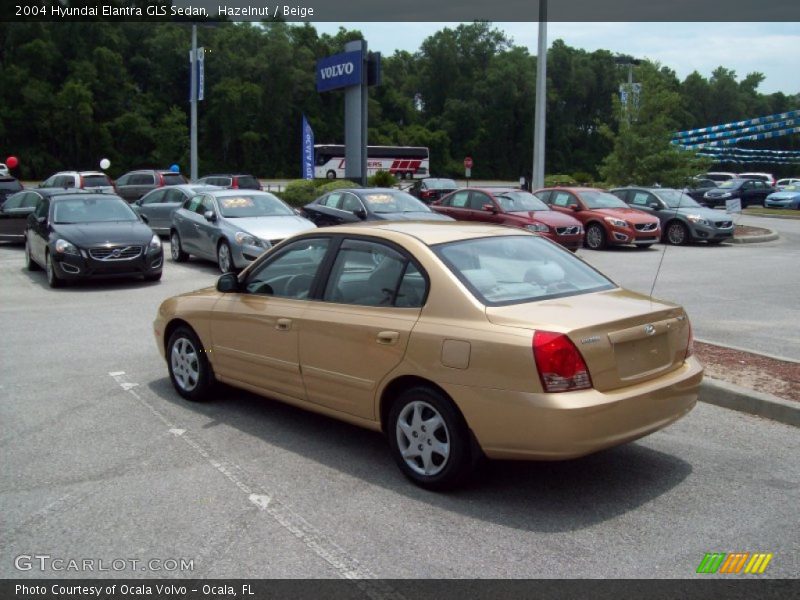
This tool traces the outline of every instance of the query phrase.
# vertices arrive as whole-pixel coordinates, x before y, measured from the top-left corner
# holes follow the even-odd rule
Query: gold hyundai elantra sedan
[[[692,331],[682,307],[625,290],[566,250],[544,238],[518,229],[465,223],[393,222],[324,228],[298,235],[276,246],[239,274],[223,274],[216,286],[170,298],[161,304],[153,329],[176,391],[188,400],[212,399],[215,380],[387,434],[395,461],[406,476],[423,487],[441,489],[458,484],[468,475],[477,458],[556,460],[577,457],[639,438],[678,420],[694,407],[704,368],[692,354]]]

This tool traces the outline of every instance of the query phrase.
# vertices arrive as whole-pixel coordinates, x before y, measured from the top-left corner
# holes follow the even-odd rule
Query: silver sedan
[[[266,250],[291,235],[315,228],[312,222],[300,216],[291,208],[275,196],[267,192],[252,190],[222,190],[204,192],[186,200],[173,214],[170,230],[171,254],[174,261],[183,262],[191,255],[216,261],[222,273],[242,269]]]

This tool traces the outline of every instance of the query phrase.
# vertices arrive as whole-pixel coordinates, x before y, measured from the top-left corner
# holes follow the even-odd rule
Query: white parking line
[[[108,373],[123,390],[133,397],[146,408],[167,427],[167,431],[183,441],[242,492],[249,502],[266,514],[303,543],[306,547],[330,565],[341,578],[351,580],[366,595],[374,600],[406,600],[404,596],[385,583],[376,579],[374,575],[343,549],[329,539],[301,516],[277,500],[274,495],[264,490],[253,491],[253,487],[244,481],[246,475],[237,465],[215,457],[199,440],[195,440],[189,431],[175,424],[134,388],[138,387],[138,383],[128,382],[124,371],[114,371]]]

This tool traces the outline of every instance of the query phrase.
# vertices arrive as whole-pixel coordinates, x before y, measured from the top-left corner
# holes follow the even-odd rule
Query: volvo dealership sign
[[[363,60],[361,50],[342,53],[324,58],[318,60],[316,70],[317,91],[322,92],[340,88],[362,84],[362,68]]]

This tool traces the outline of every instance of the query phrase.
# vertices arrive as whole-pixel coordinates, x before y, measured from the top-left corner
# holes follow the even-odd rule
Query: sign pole
[[[358,84],[345,87],[345,177],[366,186],[367,164],[367,91],[366,79],[367,73],[366,65],[367,53],[367,44],[365,40],[355,40],[345,44],[345,52],[360,52],[360,80]]]
[[[547,38],[547,0],[539,0],[539,20],[537,66],[535,97],[534,138],[532,180],[532,191],[544,187],[545,157],[546,95]]]
[[[197,85],[198,81],[197,62],[197,26],[192,24],[192,45],[190,57],[190,79],[191,91],[190,100],[191,104],[190,129],[190,180],[195,181],[198,177],[198,158],[197,135]]]

